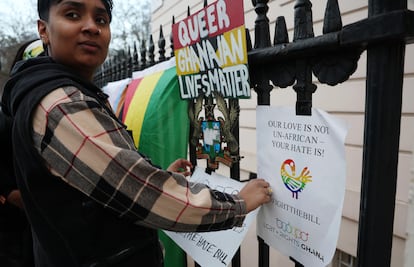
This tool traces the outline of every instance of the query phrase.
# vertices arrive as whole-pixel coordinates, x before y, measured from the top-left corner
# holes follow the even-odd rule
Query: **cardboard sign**
[[[271,203],[264,205],[259,212],[257,220],[257,228],[258,234],[267,244],[308,267],[320,267],[328,265],[332,259],[335,251],[339,233],[345,189],[346,168],[344,143],[347,130],[344,123],[323,111],[316,109],[312,109],[312,116],[296,116],[294,108],[280,107],[258,106],[257,111],[257,134],[258,176],[268,180],[274,192]]]
[[[249,226],[251,225],[257,214],[257,209],[247,215],[242,227],[235,227],[232,229],[212,232],[194,233],[180,233],[168,231],[164,232],[172,239],[189,255],[201,266],[206,267],[221,267],[228,266],[248,231]],[[214,173],[210,175],[197,167],[190,179],[190,181],[207,184],[210,188],[231,194],[236,194],[240,191],[244,184],[235,180]]]
[[[196,13],[177,23],[173,24],[172,29],[174,44],[174,52],[176,60],[177,73],[180,87],[180,94],[183,99],[192,99],[196,98],[201,94],[208,96],[214,92],[218,92],[223,96],[229,98],[250,98],[250,93],[249,74],[247,64],[247,54],[246,35],[244,23],[244,15],[243,0],[218,0]]]

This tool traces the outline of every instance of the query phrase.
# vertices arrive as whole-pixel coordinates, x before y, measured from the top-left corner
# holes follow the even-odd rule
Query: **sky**
[[[10,12],[12,9],[10,8],[16,8],[16,10],[19,10],[25,8],[31,8],[30,6],[33,4],[30,4],[35,2],[32,0],[0,0],[1,6],[0,13],[4,11],[6,12]],[[33,9],[35,10],[35,8],[33,5]]]
[[[18,20],[23,21],[28,24],[26,30],[36,32],[37,28],[36,24],[34,22],[37,17],[36,4],[36,0],[0,0],[0,15],[3,21],[12,22]],[[9,28],[8,25],[3,25],[3,27]],[[29,18],[32,18],[31,22]]]
[[[36,0],[0,0],[0,14],[8,16],[12,16],[17,13],[20,14],[27,14],[31,13],[36,12]]]

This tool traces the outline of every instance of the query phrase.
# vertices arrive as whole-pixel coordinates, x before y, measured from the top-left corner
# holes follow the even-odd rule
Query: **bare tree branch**
[[[37,22],[38,16],[36,8],[37,6],[37,0],[26,0],[23,5],[22,1],[10,0],[1,0],[0,7],[0,45],[0,72],[4,75],[8,74],[12,60],[19,46],[23,43],[38,36],[37,31]],[[151,5],[150,0],[134,0],[130,1],[120,0],[114,0],[113,19],[111,24],[112,34],[112,39],[110,47],[110,54],[128,51],[128,48],[132,48],[134,43],[149,39],[151,14]]]

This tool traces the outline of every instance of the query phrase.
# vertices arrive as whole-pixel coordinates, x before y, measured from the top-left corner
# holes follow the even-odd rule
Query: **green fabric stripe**
[[[139,150],[151,158],[154,163],[166,169],[176,158],[187,158],[187,149],[189,129],[188,108],[188,102],[180,99],[179,88],[175,67],[165,71],[154,89],[147,107],[143,123],[140,140]]]

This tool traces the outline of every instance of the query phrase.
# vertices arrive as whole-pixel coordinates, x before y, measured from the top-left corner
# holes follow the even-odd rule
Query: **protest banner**
[[[317,109],[312,109],[312,116],[296,116],[294,108],[282,107],[257,106],[257,140],[258,176],[266,179],[270,183],[274,193],[271,202],[262,206],[257,217],[257,233],[267,244],[308,267],[319,267],[328,265],[334,254],[338,238],[345,190],[346,167],[345,160],[345,148],[344,143],[347,130],[343,122],[321,110]]]
[[[249,74],[247,64],[247,52],[246,35],[244,23],[244,15],[243,0],[218,0],[192,15],[177,23],[173,24],[172,29],[178,79],[180,87],[180,94],[182,99],[194,99],[201,95],[210,96],[213,92],[217,92],[226,98],[250,98],[250,93]]]

